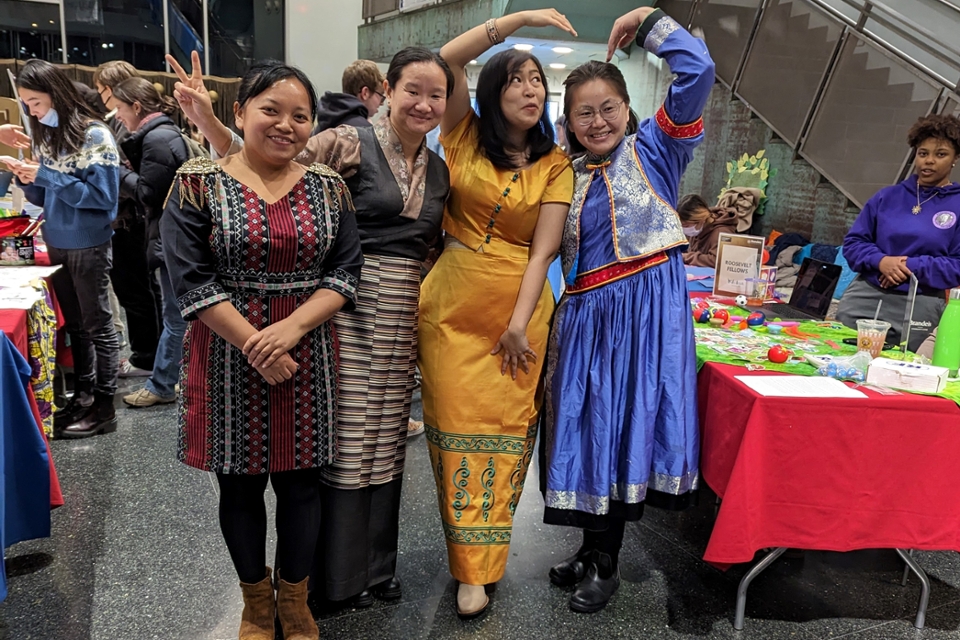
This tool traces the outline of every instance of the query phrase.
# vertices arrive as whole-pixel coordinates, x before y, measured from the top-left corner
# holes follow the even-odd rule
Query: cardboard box
[[[880,357],[873,359],[868,368],[866,383],[903,390],[930,393],[940,393],[946,385],[949,372],[947,368],[921,364],[904,362]]]

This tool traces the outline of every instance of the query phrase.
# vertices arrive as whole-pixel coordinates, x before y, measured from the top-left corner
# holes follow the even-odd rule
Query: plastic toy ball
[[[766,319],[765,315],[761,312],[753,312],[747,317],[746,321],[749,326],[760,326],[765,323]]]
[[[741,307],[742,307],[746,306],[747,302],[747,297],[744,295],[738,295],[735,300],[736,304]]]
[[[710,313],[709,309],[698,309],[694,311],[694,320],[698,323],[705,324],[709,322],[710,318]]]
[[[722,321],[721,324],[729,321],[730,317],[728,310],[718,308],[710,309],[710,319],[717,319]]]

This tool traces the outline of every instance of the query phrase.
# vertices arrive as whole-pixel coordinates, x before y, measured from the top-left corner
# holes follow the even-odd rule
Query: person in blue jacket
[[[119,187],[119,156],[112,132],[85,103],[66,73],[48,62],[36,59],[26,62],[16,79],[17,92],[29,114],[30,139],[18,127],[7,125],[0,132],[0,142],[23,148],[32,146],[36,161],[8,161],[29,202],[43,208],[44,223],[42,230],[52,264],[63,265],[51,278],[71,340],[75,373],[75,393],[65,407],[54,414],[54,430],[59,437],[80,438],[117,430],[114,405],[119,363],[119,344],[108,295],[109,275],[112,264],[112,224],[117,214]]]
[[[627,521],[641,518],[645,502],[671,508],[686,507],[698,482],[699,439],[696,406],[696,366],[695,347],[682,252],[687,242],[676,210],[679,181],[704,133],[701,114],[714,82],[714,65],[704,44],[661,11],[645,6],[617,19],[610,38],[608,56],[633,38],[646,50],[666,60],[676,77],[660,110],[638,124],[622,74],[613,64],[591,61],[575,69],[567,78],[564,110],[571,153],[584,153],[574,161],[575,190],[560,250],[567,288],[556,314],[549,351],[547,382],[545,522],[584,529],[583,543],[576,554],[550,569],[550,581],[560,586],[576,587],[569,601],[573,610],[590,614],[603,608],[619,586],[618,557]]]
[[[857,319],[873,318],[881,301],[879,318],[891,323],[889,342],[901,342],[911,274],[919,281],[913,312],[908,348],[915,352],[937,325],[946,304],[943,291],[960,285],[960,226],[957,222],[960,211],[960,186],[950,178],[960,154],[960,118],[948,115],[932,115],[919,118],[907,135],[908,142],[914,154],[914,173],[902,182],[882,189],[867,202],[843,242],[843,254],[850,266],[859,276],[845,291],[838,308],[837,319],[855,329]]]

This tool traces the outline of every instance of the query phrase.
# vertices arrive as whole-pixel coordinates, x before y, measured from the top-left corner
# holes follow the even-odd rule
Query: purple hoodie
[[[960,285],[960,184],[953,183],[937,188],[921,187],[919,199],[923,204],[921,213],[915,216],[911,209],[917,205],[917,178],[915,174],[898,184],[882,189],[867,202],[845,238],[843,245],[843,254],[853,271],[857,272],[869,282],[879,287],[879,262],[885,256],[908,256],[907,266],[918,279],[921,293],[935,294]],[[910,286],[908,281],[895,289],[906,292]]]

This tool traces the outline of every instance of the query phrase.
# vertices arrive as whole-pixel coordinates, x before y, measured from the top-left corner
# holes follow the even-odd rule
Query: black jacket
[[[130,164],[130,168],[121,167],[121,192],[132,196],[147,225],[146,236],[147,263],[150,268],[156,268],[163,262],[160,246],[159,223],[166,197],[175,178],[176,172],[189,158],[188,148],[181,132],[172,119],[165,115],[161,115],[143,125],[120,145]]]
[[[327,92],[321,97],[318,118],[318,123],[313,134],[345,124],[356,127],[370,126],[368,110],[358,98],[350,94]]]
[[[143,224],[142,213],[137,209],[133,193],[125,191],[122,186],[119,196],[117,217],[112,224],[113,229],[133,229],[137,226]],[[114,111],[105,116],[104,121],[113,132],[122,163],[126,163],[126,157],[122,149],[122,144],[130,135],[123,123],[116,117]]]

